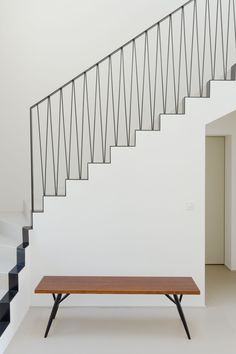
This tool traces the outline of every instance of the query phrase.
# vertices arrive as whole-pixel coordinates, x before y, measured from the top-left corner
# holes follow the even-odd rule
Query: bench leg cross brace
[[[49,332],[52,322],[55,318],[59,307],[60,303],[66,299],[70,294],[67,294],[62,297],[62,294],[51,294],[53,295],[54,303],[49,319],[45,333],[44,338],[46,338]]]
[[[173,294],[173,299],[170,295],[166,294],[166,297],[176,305],[177,309],[179,314],[184,327],[187,335],[188,339],[191,339],[190,334],[185,317],[183,311],[181,304],[181,302],[183,295],[179,295],[181,296],[179,298],[178,295]]]

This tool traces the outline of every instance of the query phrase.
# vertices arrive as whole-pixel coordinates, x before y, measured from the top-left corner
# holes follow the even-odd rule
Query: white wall
[[[204,188],[204,180],[201,167],[204,151],[203,138],[200,130],[196,133],[194,124],[191,128],[189,118],[183,116],[178,120],[163,118],[162,132],[137,132],[137,146],[133,148],[113,148],[111,157],[112,163],[105,165],[91,165],[89,169],[89,181],[67,181],[67,198],[45,198],[44,214],[34,214],[34,229],[30,236],[32,252],[31,266],[32,291],[42,276],[51,274],[60,275],[166,275],[193,276],[202,291],[201,297],[185,297],[184,304],[195,305],[204,305],[204,216],[201,211],[205,196],[198,192]],[[139,306],[172,305],[164,296],[94,296],[72,296],[64,305],[95,306]],[[32,305],[47,305],[51,303],[51,296],[35,295],[32,299]],[[192,160],[196,163],[192,169]],[[177,143],[180,138],[182,144]],[[192,140],[194,134],[194,144]]]
[[[113,50],[185,2],[181,0],[173,0],[169,2],[162,0],[131,0],[123,2],[116,0],[103,0],[99,1],[91,0],[84,1],[78,0],[44,0],[40,1],[32,0],[0,0],[0,41],[1,45],[0,70],[0,162],[1,169],[0,197],[0,210],[6,211],[21,210],[23,205],[23,200],[29,200],[29,106],[34,103]]]
[[[35,287],[43,275],[76,275],[100,274],[108,275],[192,275],[201,290],[201,296],[186,297],[184,304],[193,305],[204,305],[205,280],[204,276],[205,260],[205,125],[234,110],[235,109],[236,82],[231,81],[227,82],[211,82],[211,99],[190,98],[186,99],[186,116],[166,116],[162,118],[162,132],[138,132],[136,148],[113,148],[111,157],[112,163],[105,165],[91,165],[89,169],[89,181],[67,181],[67,198],[45,198],[45,213],[34,214],[34,229],[30,236],[32,249],[31,270],[31,278],[32,294]],[[145,305],[168,305],[167,301],[161,297],[103,296],[76,296],[67,301],[68,305]],[[32,304],[37,305],[48,304],[52,301],[45,295],[32,295]],[[224,101],[220,98],[225,91]]]
[[[236,221],[234,216],[236,208],[236,140],[236,113],[232,111],[232,113],[218,120],[207,125],[206,130],[206,135],[211,136],[226,136],[226,149],[225,172],[226,187],[225,192],[225,263],[229,269],[236,270]]]

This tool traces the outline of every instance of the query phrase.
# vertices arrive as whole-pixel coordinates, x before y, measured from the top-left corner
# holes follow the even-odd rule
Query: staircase
[[[83,182],[74,198],[70,193],[73,180],[88,180],[88,170],[100,171],[100,164],[109,176],[108,167],[114,155],[124,151],[123,157],[116,159],[125,162],[124,154],[133,155],[126,168],[120,166],[113,178],[120,173],[125,182],[124,173],[137,157],[132,147],[136,146],[136,137],[149,146],[148,150],[150,155],[157,154],[161,162],[160,150],[165,145],[163,138],[170,143],[168,136],[180,129],[193,129],[195,122],[191,119],[185,120],[196,110],[200,113],[200,106],[206,107],[208,103],[217,105],[218,113],[211,114],[216,118],[198,118],[202,127],[208,121],[219,118],[219,93],[225,84],[235,92],[236,35],[236,16],[234,0],[225,1],[217,0],[214,4],[209,0],[191,0],[104,58],[84,72],[80,74],[35,104],[30,108],[32,220],[34,219],[34,233],[33,248],[42,252],[45,243],[36,241],[40,223],[49,211],[55,226],[57,217],[53,215],[54,203],[57,198],[57,208],[63,210],[70,199],[81,198],[86,204],[85,191],[89,194],[92,189],[93,173],[90,186],[85,186]],[[33,221],[30,227],[24,227],[21,241],[5,243],[4,235],[1,239],[4,256],[13,260],[13,264],[7,264],[3,272],[8,275],[9,284],[2,282],[2,297],[0,303],[0,333],[2,337],[7,333],[6,329],[10,322],[11,303],[18,291],[19,274],[25,265],[25,249],[29,242],[29,233],[33,226]],[[36,263],[32,263],[33,283],[37,280],[43,269],[35,271]],[[222,116],[230,108],[233,101],[231,96],[226,103],[230,106],[224,109]],[[55,247],[56,238],[46,240],[51,247]],[[85,203],[79,213],[90,212]],[[78,263],[75,271],[78,275],[78,269],[83,269],[83,264]],[[97,175],[98,180],[103,178],[109,185],[102,172]],[[59,268],[50,267],[50,271],[59,272]],[[60,199],[68,193],[68,199]],[[177,135],[173,137],[173,141],[177,141]],[[68,236],[68,240],[73,241],[73,237]],[[77,214],[72,211],[75,220]],[[129,186],[134,182],[129,179]],[[153,132],[143,136],[147,131]],[[150,273],[150,267],[145,270]],[[45,210],[45,215],[40,213]]]
[[[1,315],[0,330],[1,336],[10,323],[10,304],[15,297],[19,289],[19,274],[25,265],[25,248],[29,245],[28,232],[29,228],[21,226],[29,222],[23,213],[0,213],[0,256],[1,260],[0,279],[1,288],[0,291],[1,296],[0,299],[0,311]]]

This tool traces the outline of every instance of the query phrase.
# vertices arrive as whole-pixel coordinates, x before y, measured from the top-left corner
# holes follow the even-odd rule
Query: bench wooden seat
[[[49,331],[53,320],[55,317],[60,303],[64,300],[71,294],[129,294],[164,295],[176,305],[178,311],[188,337],[190,340],[190,334],[184,315],[181,304],[181,302],[183,295],[199,295],[200,291],[194,281],[191,277],[166,277],[122,276],[118,277],[114,276],[44,276],[36,288],[34,293],[47,294],[52,294],[54,299],[54,303],[45,334],[46,338]]]

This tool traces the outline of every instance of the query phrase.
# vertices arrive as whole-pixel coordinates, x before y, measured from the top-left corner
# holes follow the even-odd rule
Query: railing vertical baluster
[[[148,77],[148,84],[149,94],[149,98],[150,112],[151,130],[153,130],[153,124],[154,122],[152,120],[152,96],[151,83],[151,79],[150,64],[150,60],[149,45],[149,41],[148,32],[146,33],[147,41],[147,61]]]
[[[60,156],[60,148],[61,130],[61,98],[59,94],[59,106],[58,123],[58,136],[57,153],[57,159],[56,176],[56,186],[57,192],[58,194],[59,180],[59,174]]]
[[[214,77],[214,67],[213,56],[212,39],[212,29],[211,24],[210,9],[210,5],[209,0],[205,0],[207,1],[208,12],[208,16],[209,38],[210,51],[211,73],[211,77],[212,81]]]
[[[49,117],[50,123],[51,141],[52,155],[52,159],[53,167],[52,165],[53,170],[53,174],[54,186],[55,195],[57,195],[56,182],[56,174],[55,157],[54,143],[53,134],[53,129],[52,118],[51,101],[50,96],[49,98]]]
[[[159,35],[160,51],[160,63],[161,69],[160,67],[161,75],[161,82],[162,96],[163,112],[164,114],[165,110],[165,99],[164,82],[163,65],[162,48],[161,32],[161,28],[159,24]]]
[[[141,130],[141,116],[140,103],[140,99],[139,84],[138,69],[137,52],[136,47],[136,43],[134,40],[134,50],[135,66],[136,82],[137,101],[138,109],[138,114],[139,126],[139,130]]]
[[[38,105],[36,106],[37,110],[37,119],[38,125],[39,141],[39,147],[40,157],[41,173],[42,183],[43,195],[45,195],[45,182],[43,169],[43,165],[42,148],[42,144],[41,133],[40,116],[39,111],[39,107]]]
[[[227,70],[225,66],[225,54],[224,41],[224,37],[223,20],[222,8],[222,4],[221,0],[219,0],[219,7],[220,17],[221,33],[221,38],[222,54],[222,60],[223,70],[224,80],[226,80],[227,74]]]
[[[103,162],[106,162],[107,144],[107,133],[108,119],[109,101],[110,82],[110,61],[108,61],[108,71],[107,88],[106,106],[105,121],[105,134],[104,149]]]
[[[73,80],[72,85],[72,93],[71,108],[72,122],[73,120],[73,108],[74,106],[74,111],[75,129],[76,141],[77,157],[78,169],[78,173],[79,177],[81,175],[80,168],[80,159],[79,154],[80,150],[79,145],[79,138],[78,121],[77,109],[76,98],[75,87],[75,83]]]
[[[175,113],[177,113],[178,112],[177,103],[176,83],[175,70],[175,63],[174,46],[173,29],[172,16],[171,14],[170,19],[170,31],[171,43],[172,61],[173,80],[174,98]]]
[[[193,16],[192,20],[193,20],[192,26],[192,30],[191,47],[190,63],[190,67],[189,84],[189,95],[191,95],[192,81],[192,77],[193,63],[193,59],[194,43],[194,31],[195,27],[194,24],[195,20],[194,22],[195,14],[195,5],[193,8]]]
[[[157,73],[158,55],[158,41],[159,25],[157,25],[156,30],[156,40],[155,45],[156,43],[155,57],[155,61],[154,78],[154,84],[153,101],[153,106],[152,119],[153,123],[152,130],[154,130],[155,126],[155,116],[156,104],[156,100],[157,82]]]
[[[128,145],[130,145],[131,139],[131,125],[132,107],[132,102],[133,84],[133,80],[134,62],[134,41],[132,44],[131,62],[131,69],[130,86],[129,104],[129,119],[128,136]]]
[[[232,0],[228,0],[228,9],[227,22],[227,26],[226,43],[226,54],[225,63],[226,77],[227,75],[228,67],[228,63],[229,41],[229,36],[230,20],[230,11],[231,5],[230,7],[231,1]]]
[[[120,102],[121,88],[121,84],[122,62],[122,49],[121,47],[120,56],[120,61],[119,76],[118,91],[118,95],[117,112],[117,144],[118,146],[119,131],[119,127],[120,111]]]
[[[87,74],[85,74],[85,88],[86,100],[87,110],[88,126],[89,140],[90,156],[90,162],[92,162],[92,146],[91,129],[90,113],[89,106],[89,100],[88,87],[87,78]]]
[[[196,0],[194,0],[195,12],[195,17],[196,35],[196,39],[197,55],[197,59],[198,73],[198,77],[199,91],[200,97],[202,97],[203,93],[201,85],[201,73],[200,60],[200,56],[199,39],[199,35],[198,18],[197,4]]]
[[[33,142],[33,110],[31,106],[30,111],[30,170],[31,176],[30,180],[31,184],[31,225],[33,225],[33,212],[35,211],[34,192],[34,162],[33,153],[34,149]]]
[[[83,160],[83,151],[84,145],[83,147],[84,141],[84,124],[85,106],[85,75],[84,73],[83,84],[83,89],[82,106],[82,118],[81,135],[81,144],[80,153],[81,151],[80,160],[80,177],[78,178],[82,179],[83,175],[83,165],[84,161]]]
[[[176,113],[179,113],[179,101],[180,91],[181,73],[181,67],[182,51],[183,33],[183,23],[182,16],[182,12],[181,10],[180,27],[180,36],[179,53],[179,60],[178,71],[178,75],[177,94],[177,106]]]
[[[64,146],[65,157],[66,171],[66,176],[68,180],[69,178],[69,167],[68,162],[67,147],[66,134],[65,121],[64,106],[63,91],[61,88],[60,93],[61,111],[63,127]]]
[[[110,65],[111,81],[111,90],[112,106],[112,110],[113,122],[114,136],[114,140],[116,147],[117,145],[117,139],[118,139],[116,130],[115,113],[115,109],[114,92],[114,87],[113,74],[112,63],[112,59],[113,58],[109,57]]]
[[[95,84],[94,101],[94,109],[93,130],[93,135],[92,152],[92,162],[94,162],[95,155],[95,151],[96,131],[96,126],[97,108],[97,100],[98,84],[97,69],[96,67],[95,80]]]
[[[187,92],[187,96],[190,96],[190,82],[188,72],[188,65],[187,48],[186,32],[185,15],[185,10],[183,6],[182,11],[183,28],[184,38],[184,46],[185,62],[185,66],[186,80]]]
[[[225,56],[224,39],[224,33],[222,11],[222,5],[221,0],[219,0],[219,8],[220,24],[221,41],[222,57],[222,61],[224,80],[226,79],[226,75],[225,62]]]
[[[144,101],[145,84],[145,77],[146,67],[145,69],[146,63],[146,52],[147,42],[146,31],[145,34],[144,46],[143,63],[143,69],[142,86],[142,91],[141,108],[141,131],[143,128],[143,117]]]
[[[218,24],[218,15],[219,9],[218,11],[219,4],[219,0],[217,0],[216,16],[215,32],[215,37],[214,52],[214,60],[213,79],[215,79],[216,71],[216,60],[217,54],[216,56],[217,44],[217,36],[218,30],[217,32]]]
[[[203,49],[202,66],[202,72],[201,85],[201,89],[203,93],[204,80],[204,76],[205,62],[206,43],[206,37],[207,21],[207,0],[206,0],[205,5],[205,9],[204,24],[203,41]]]
[[[199,92],[201,98],[203,93],[203,91],[202,93],[201,78],[201,74],[200,57],[199,39],[198,16],[197,5],[197,1],[195,0],[194,0],[195,14],[195,20],[196,34],[196,38],[197,56],[197,60],[198,76],[198,80]]]
[[[47,110],[46,127],[46,134],[45,151],[45,169],[44,167],[45,175],[45,196],[47,192],[47,159],[48,143],[48,133],[49,127],[48,129],[49,125],[49,99],[48,97],[47,104]]]
[[[236,17],[235,4],[235,0],[231,0],[233,1],[233,13],[234,27],[234,31],[235,45],[235,50],[236,48]]]
[[[69,134],[69,148],[68,163],[69,173],[69,177],[70,179],[71,167],[71,157],[72,141],[72,115],[73,99],[73,86],[72,84],[71,93],[71,104],[70,117]]]
[[[98,89],[98,92],[99,106],[100,124],[101,136],[101,146],[102,158],[104,154],[104,146],[103,129],[103,125],[102,114],[102,110],[101,93],[101,86],[100,77],[100,73],[99,64],[97,67]]]
[[[123,85],[123,91],[124,109],[125,124],[126,134],[126,138],[127,146],[129,145],[128,136],[128,126],[127,109],[127,104],[126,100],[127,100],[126,96],[126,92],[125,75],[125,71],[124,54],[124,50],[122,49],[122,67]]]
[[[167,59],[166,74],[166,78],[165,95],[164,113],[163,111],[164,115],[167,111],[167,104],[168,92],[168,88],[169,72],[169,65],[170,49],[170,42],[171,30],[171,26],[170,15],[169,18],[169,27],[168,34],[167,51]]]

